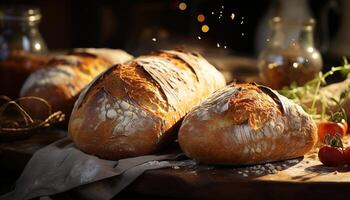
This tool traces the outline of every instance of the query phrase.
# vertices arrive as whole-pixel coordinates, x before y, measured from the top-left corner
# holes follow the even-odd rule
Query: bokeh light
[[[187,4],[184,2],[179,3],[179,6],[178,6],[181,11],[182,9],[182,11],[187,9]]]
[[[203,14],[199,14],[197,17],[198,22],[204,22],[205,20],[205,16]]]
[[[209,26],[207,25],[203,25],[201,28],[202,32],[207,33],[209,30]]]

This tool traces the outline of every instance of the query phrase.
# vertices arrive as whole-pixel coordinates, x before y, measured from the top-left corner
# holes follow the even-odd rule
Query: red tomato
[[[339,122],[323,121],[319,123],[318,124],[318,132],[319,140],[323,142],[327,134],[329,134],[331,138],[337,133],[342,137],[346,134],[347,130],[347,123],[344,119],[344,122]]]
[[[345,164],[345,160],[344,155],[342,149],[335,147],[328,146],[324,146],[319,150],[318,155],[319,159],[324,165],[334,167],[339,166]]]
[[[347,147],[344,151],[343,155],[344,153],[344,157],[346,164],[350,165],[350,147]]]
[[[346,120],[342,119],[341,123],[344,125],[345,129],[345,135],[347,133],[348,129],[348,124]]]

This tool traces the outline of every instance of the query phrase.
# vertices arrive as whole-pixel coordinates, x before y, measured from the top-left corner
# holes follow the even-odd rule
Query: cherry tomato
[[[346,134],[347,130],[347,122],[344,120],[343,122],[339,122],[323,121],[319,123],[318,124],[318,132],[319,140],[323,142],[327,134],[328,134],[332,137],[337,133],[342,137]]]
[[[344,125],[345,129],[345,135],[347,133],[348,129],[348,124],[346,120],[342,119],[341,123]]]
[[[344,157],[346,164],[350,165],[350,147],[347,147],[344,151],[343,155],[344,153]]]
[[[334,167],[339,166],[345,164],[345,160],[343,152],[341,148],[334,147],[328,146],[324,146],[319,150],[318,155],[319,159],[324,165]]]

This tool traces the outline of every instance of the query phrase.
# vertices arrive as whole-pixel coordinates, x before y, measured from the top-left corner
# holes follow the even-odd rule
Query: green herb
[[[296,103],[303,105],[303,103],[311,101],[311,106],[304,106],[304,108],[314,119],[319,120],[325,119],[330,117],[326,115],[327,106],[327,98],[320,92],[321,86],[327,85],[326,78],[332,75],[336,72],[340,72],[342,75],[346,75],[350,73],[350,65],[344,57],[344,65],[342,66],[334,67],[329,71],[323,74],[321,71],[315,78],[311,80],[302,86],[297,86],[296,83],[292,83],[290,86],[286,87],[279,91],[281,94],[291,99]],[[339,107],[339,113],[344,111],[340,106],[345,97],[347,97],[350,93],[350,85],[348,85],[347,89],[342,92],[338,100],[334,98],[330,99],[335,102]],[[317,111],[316,104],[321,103],[321,112],[320,115]],[[336,117],[339,117],[339,114],[336,114]]]
[[[332,137],[331,138],[330,134],[328,134],[325,136],[325,140],[323,142],[324,144],[329,145],[333,147],[344,148],[340,135],[337,133]]]

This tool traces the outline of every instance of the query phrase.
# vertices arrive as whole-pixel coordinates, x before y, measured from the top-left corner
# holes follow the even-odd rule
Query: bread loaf
[[[173,138],[173,131],[183,116],[206,97],[216,90],[225,86],[225,81],[221,73],[199,55],[181,51],[170,50],[139,57],[125,64],[120,64],[112,67],[97,78],[81,94],[74,107],[69,123],[69,133],[78,148],[88,153],[96,155],[102,158],[115,160],[123,158],[144,155],[153,153]]]
[[[132,59],[132,56],[121,50],[103,49],[92,49],[76,49],[66,55],[57,56],[50,60],[46,68],[37,71],[30,75],[22,87],[20,94],[21,97],[28,96],[34,96],[43,98],[51,105],[54,111],[61,110],[69,117],[75,101],[83,88],[89,84],[98,74],[115,64],[124,62]],[[35,101],[27,101],[22,103],[23,107],[34,116],[41,117],[47,115],[47,108],[43,105]]]
[[[217,164],[236,165],[254,164],[280,160],[289,159],[302,156],[306,153],[313,147],[317,140],[317,129],[313,120],[300,106],[295,104],[290,100],[267,87],[253,84],[232,84],[216,92],[199,105],[192,110],[184,119],[179,132],[178,138],[180,146],[187,156],[203,163]]]

